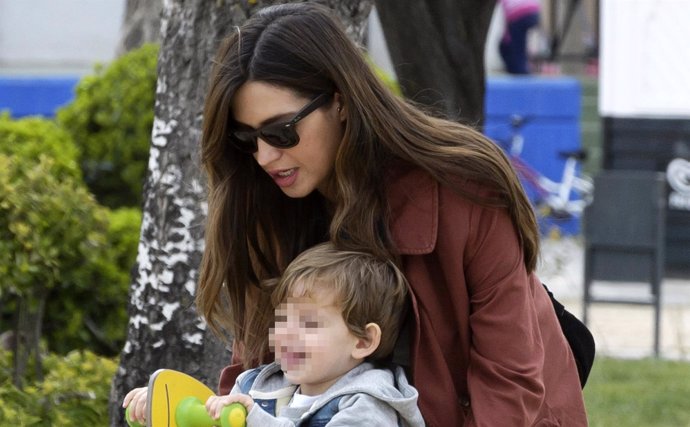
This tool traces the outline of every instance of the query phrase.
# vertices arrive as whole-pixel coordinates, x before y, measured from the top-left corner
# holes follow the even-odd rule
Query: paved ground
[[[605,355],[628,358],[653,356],[654,314],[653,306],[627,305],[597,303],[589,305],[589,326],[592,331],[596,342],[598,355]],[[542,258],[539,270],[540,277],[570,312],[582,319],[583,313],[583,252],[581,242],[575,239],[563,239],[559,241],[547,240],[543,241]],[[685,278],[666,278],[662,284],[662,298],[660,348],[661,357],[669,359],[690,360],[690,277]],[[596,282],[592,290],[596,296],[634,295],[644,296],[648,288],[647,284]]]

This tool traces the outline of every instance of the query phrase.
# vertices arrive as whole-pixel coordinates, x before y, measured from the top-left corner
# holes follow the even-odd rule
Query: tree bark
[[[376,0],[376,4],[393,64],[404,95],[410,99],[425,105],[451,119],[479,126],[483,122],[485,83],[484,46],[496,0]]]
[[[126,0],[125,13],[121,30],[121,38],[116,53],[119,56],[148,42],[160,42],[161,38],[160,29],[161,15],[163,4],[163,0]]]
[[[29,310],[29,304],[27,297],[19,296],[17,300],[17,307],[16,312],[13,354],[13,383],[18,390],[23,390],[23,381],[30,352],[28,351],[29,343],[28,330],[30,329]]]
[[[203,0],[169,0],[164,3],[161,24],[163,38],[158,63],[158,80],[148,173],[144,191],[144,204],[139,249],[130,292],[128,336],[120,357],[120,365],[113,381],[110,402],[110,424],[114,426],[124,425],[124,411],[120,408],[123,397],[132,388],[145,386],[151,373],[160,368],[176,369],[191,375],[214,389],[221,368],[230,361],[230,353],[210,332],[194,310],[194,295],[203,248],[203,225],[206,217],[205,182],[199,168],[198,143],[200,139],[203,104],[211,61],[222,38],[259,8],[274,2],[238,0],[215,1]],[[333,7],[345,22],[349,33],[361,40],[373,0],[320,1]]]

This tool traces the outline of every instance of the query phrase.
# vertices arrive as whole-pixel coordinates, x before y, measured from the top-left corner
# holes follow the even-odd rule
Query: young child
[[[390,356],[397,338],[405,303],[407,283],[403,275],[392,263],[379,260],[365,253],[338,251],[328,242],[305,251],[289,265],[274,291],[275,322],[270,337],[270,344],[275,353],[275,362],[240,374],[230,395],[210,397],[205,405],[211,416],[218,417],[223,406],[236,402],[242,403],[248,411],[247,426],[322,426],[327,425],[360,426],[423,426],[424,422],[417,406],[417,392],[408,382],[402,369],[383,362]]]

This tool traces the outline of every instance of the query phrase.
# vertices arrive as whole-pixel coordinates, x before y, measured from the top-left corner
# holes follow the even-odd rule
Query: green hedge
[[[158,46],[154,44],[147,44],[122,56],[105,67],[96,67],[95,74],[84,77],[78,84],[74,101],[57,112],[57,120],[72,136],[81,153],[80,161],[85,180],[99,202],[109,207],[134,206],[139,207],[142,200],[142,189],[147,166],[154,111],[155,89],[157,77],[156,69]]]
[[[42,153],[36,160],[16,155],[10,156],[0,154],[0,275],[3,279],[0,289],[27,296],[37,292],[49,291],[58,286],[71,286],[83,267],[104,244],[106,220],[104,209],[97,205],[93,197],[78,179],[68,176],[60,176],[61,165]]]
[[[18,314],[34,310],[42,300],[46,304],[42,338],[50,350],[64,353],[76,348],[83,348],[107,355],[117,355],[125,338],[127,321],[127,299],[131,269],[135,260],[142,213],[136,208],[121,208],[112,211],[98,204],[83,182],[77,161],[78,151],[69,135],[52,121],[38,118],[15,120],[0,115],[0,278],[0,332],[14,328]]]
[[[38,159],[41,154],[53,160],[52,168],[57,177],[70,176],[76,179],[81,179],[81,170],[78,164],[79,152],[69,133],[52,121],[37,117],[31,117],[20,119],[13,119],[6,113],[0,113],[0,154],[15,156],[26,159]]]
[[[20,390],[12,385],[11,376],[12,357],[9,352],[0,351],[0,426],[70,426],[83,425],[102,426],[108,423],[108,401],[112,379],[117,367],[116,359],[101,357],[87,351],[74,351],[64,356],[52,354],[45,356],[44,363],[46,374],[44,381],[38,382],[32,380],[30,374],[25,380],[27,386]]]
[[[63,353],[76,348],[87,348],[100,354],[114,356],[120,351],[125,340],[128,317],[127,306],[131,272],[136,256],[141,220],[141,212],[134,208],[121,208],[114,210],[106,210],[107,225],[104,249],[93,258],[91,264],[80,271],[79,286],[74,287],[69,294],[58,294],[48,302],[44,335],[50,349],[57,352]]]

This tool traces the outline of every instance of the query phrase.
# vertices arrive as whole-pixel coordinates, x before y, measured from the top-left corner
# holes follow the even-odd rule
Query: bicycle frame
[[[521,155],[524,145],[524,138],[521,132],[522,127],[528,119],[518,115],[513,115],[510,120],[511,130],[511,136],[507,144],[503,147],[523,184],[535,193],[536,199],[533,203],[537,209],[538,216],[548,216],[560,220],[572,218],[580,218],[585,208],[591,201],[593,190],[593,183],[588,177],[578,176],[578,165],[585,155],[582,151],[561,152],[558,154],[565,158],[565,164],[559,181],[555,181],[545,176],[522,159]]]
[[[590,201],[589,196],[593,190],[593,185],[588,179],[577,176],[577,167],[578,161],[573,157],[567,157],[560,182],[553,181],[533,168],[518,156],[511,154],[509,157],[520,178],[527,182],[534,191],[538,194],[540,199],[553,210],[579,217]],[[572,199],[573,192],[581,198]]]

